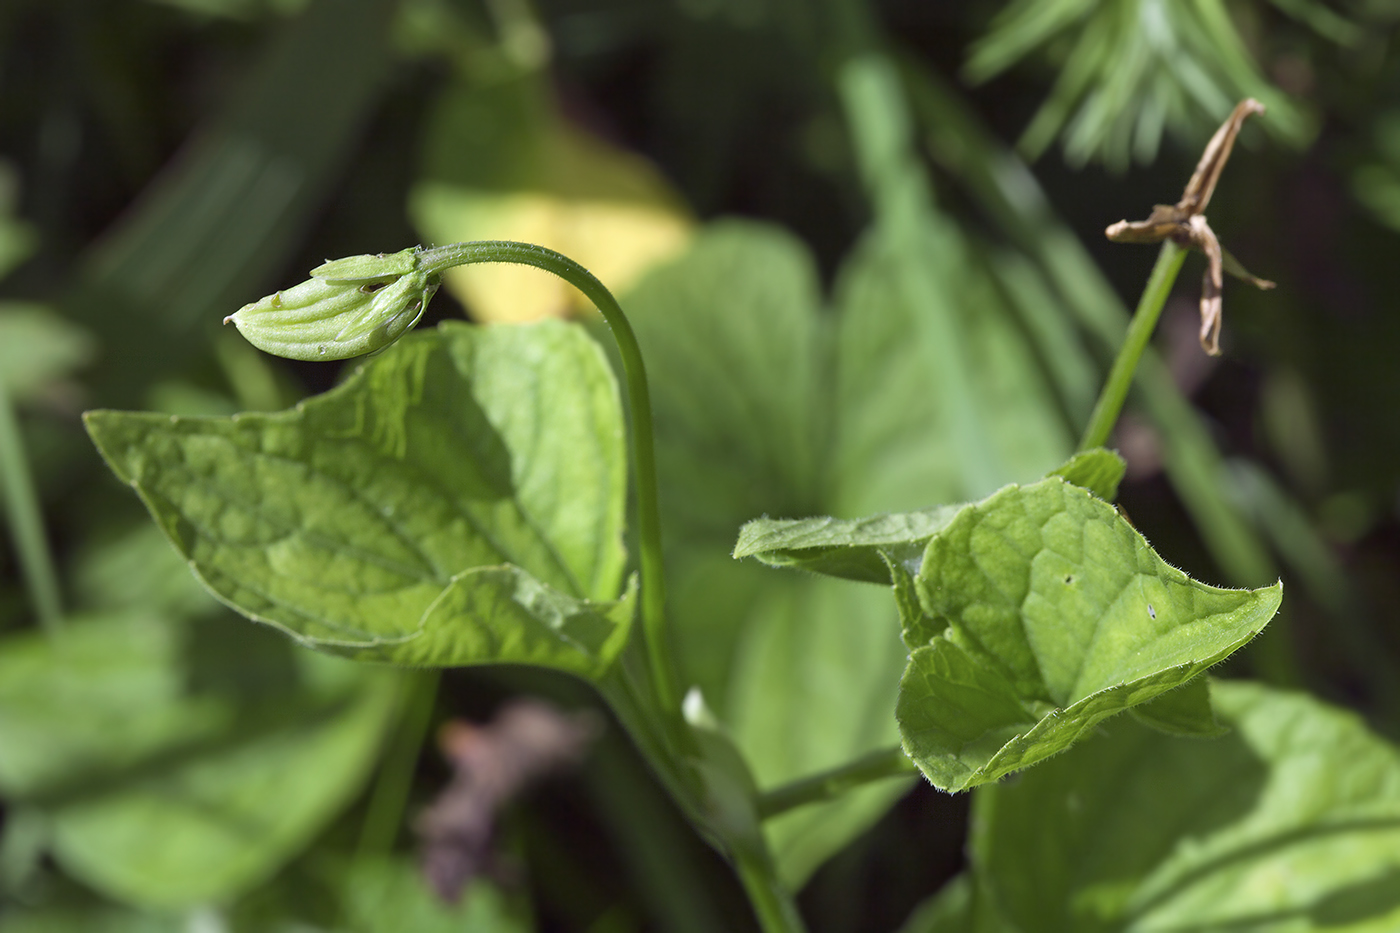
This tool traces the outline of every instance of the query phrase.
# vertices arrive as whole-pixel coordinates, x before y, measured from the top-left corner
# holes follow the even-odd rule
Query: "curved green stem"
[[[419,258],[423,268],[434,274],[455,266],[482,263],[507,263],[529,265],[555,275],[579,289],[598,308],[616,340],[623,366],[631,416],[633,465],[636,483],[642,618],[652,677],[660,703],[671,721],[680,719],[680,693],[668,643],[665,613],[666,598],[650,395],[641,352],[634,333],[619,304],[605,286],[581,265],[557,252],[537,245],[506,241],[481,241],[453,244],[424,251]]]
[[[1080,452],[1103,446],[1107,441],[1121,411],[1140,359],[1154,330],[1162,309],[1185,258],[1187,252],[1170,240],[1165,240],[1129,326],[1128,331],[1092,413],[1079,447]]]
[[[760,794],[757,804],[760,817],[766,819],[797,807],[834,798],[864,784],[879,780],[910,775],[917,772],[917,767],[899,746],[877,751],[842,766],[791,782]]]

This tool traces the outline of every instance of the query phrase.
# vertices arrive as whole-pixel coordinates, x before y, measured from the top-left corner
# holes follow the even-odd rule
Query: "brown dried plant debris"
[[[449,784],[415,821],[414,828],[421,841],[421,865],[429,884],[444,901],[456,903],[469,882],[492,867],[492,837],[497,814],[505,804],[531,782],[549,773],[579,764],[590,743],[603,729],[599,717],[590,711],[568,714],[537,700],[516,700],[505,706],[489,725],[479,726],[460,720],[447,721],[438,733],[438,745],[454,771]]]
[[[1169,238],[1182,248],[1193,248],[1205,254],[1208,264],[1204,277],[1200,308],[1201,314],[1200,343],[1207,354],[1219,356],[1219,334],[1221,330],[1223,271],[1262,289],[1272,289],[1276,283],[1253,276],[1227,251],[1221,247],[1204,214],[1244,120],[1251,114],[1262,114],[1266,110],[1261,103],[1251,98],[1239,103],[1209,142],[1179,201],[1174,205],[1156,205],[1147,220],[1138,222],[1120,221],[1109,226],[1105,235],[1112,241],[1130,243],[1157,243]]]

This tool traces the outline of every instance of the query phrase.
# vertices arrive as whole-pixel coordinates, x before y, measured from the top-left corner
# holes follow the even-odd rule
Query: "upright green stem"
[[[760,817],[766,819],[797,807],[838,797],[855,788],[874,781],[910,775],[917,772],[917,767],[899,746],[873,752],[854,761],[827,771],[803,778],[762,793],[757,802]]]
[[[425,251],[420,257],[424,268],[437,273],[454,266],[482,263],[510,263],[532,266],[555,275],[575,286],[597,307],[612,332],[621,357],[630,404],[633,466],[636,484],[642,616],[651,671],[659,700],[670,721],[680,720],[680,692],[669,647],[665,613],[666,600],[651,405],[644,363],[636,337],[620,306],[605,286],[585,268],[559,253],[536,245],[505,241],[482,241],[447,245]]]
[[[1162,309],[1185,258],[1187,252],[1170,240],[1165,240],[1130,324],[1125,338],[1094,408],[1078,449],[1082,452],[1105,444],[1120,414],[1140,359],[1154,330]]]
[[[2,380],[0,380],[0,484],[11,533],[28,590],[41,625],[51,635],[62,627],[62,613],[58,580],[51,557],[18,423]]]
[[[741,850],[734,853],[734,864],[763,933],[805,933],[806,927],[790,894],[772,870],[771,866],[760,853]]]

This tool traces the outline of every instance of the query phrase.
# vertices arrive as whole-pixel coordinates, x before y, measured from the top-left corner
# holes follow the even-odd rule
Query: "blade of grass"
[[[59,585],[24,448],[22,435],[4,380],[0,377],[0,485],[11,534],[28,591],[41,626],[51,635],[62,628],[62,612]]]

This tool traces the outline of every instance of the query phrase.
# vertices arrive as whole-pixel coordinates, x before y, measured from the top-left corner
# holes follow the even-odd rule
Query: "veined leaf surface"
[[[732,557],[738,559],[751,556],[770,566],[800,569],[840,578],[877,583],[892,583],[889,562],[918,563],[929,540],[946,526],[964,506],[960,505],[933,506],[920,511],[887,514],[852,520],[823,517],[793,520],[756,519],[742,526]]]
[[[930,541],[913,582],[922,613],[905,613],[905,638],[912,650],[897,709],[905,749],[934,784],[951,792],[986,783],[1064,750],[1104,719],[1187,683],[1255,636],[1279,608],[1281,584],[1256,590],[1228,590],[1200,584],[1167,564],[1111,506],[1082,489],[1052,477],[1028,486],[1010,486],[966,509]]]
[[[614,379],[598,347],[577,327],[556,323],[520,328],[477,328],[449,322],[433,332],[410,335],[361,367],[344,385],[281,413],[197,419],[102,411],[87,414],[89,432],[117,474],[136,489],[175,546],[213,593],[251,618],[273,624],[312,646],[361,657],[437,666],[512,661],[549,665],[590,677],[601,673],[621,649],[631,613],[615,604],[621,588],[626,470],[621,409]]]
[[[1400,928],[1400,750],[1371,733],[1358,717],[1305,696],[1243,682],[1214,681],[1214,703],[1231,734],[1211,741],[1169,737],[1123,717],[1104,727],[1103,734],[1012,783],[979,790],[974,809],[972,856],[981,886],[1016,927],[1049,933],[1172,930],[1388,931]]]

